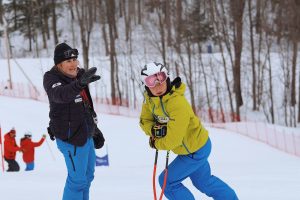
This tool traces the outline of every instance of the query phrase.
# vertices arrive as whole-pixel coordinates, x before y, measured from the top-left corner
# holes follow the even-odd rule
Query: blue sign
[[[109,166],[108,154],[102,157],[100,157],[96,156],[96,166]]]

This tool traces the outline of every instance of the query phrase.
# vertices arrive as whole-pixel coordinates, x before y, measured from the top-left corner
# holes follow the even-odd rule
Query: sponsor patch
[[[170,117],[164,116],[156,116],[156,120],[160,123],[163,124],[168,123],[170,119],[168,118]]]
[[[61,85],[61,83],[59,82],[54,84],[53,83],[52,88],[54,88]]]
[[[82,102],[82,98],[80,97],[75,99],[75,103]]]

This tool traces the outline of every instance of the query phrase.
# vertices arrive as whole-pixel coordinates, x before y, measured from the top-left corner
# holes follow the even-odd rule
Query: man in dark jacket
[[[95,144],[95,148],[103,147],[104,141],[103,135],[96,125],[96,114],[93,108],[93,104],[88,87],[89,83],[99,80],[101,76],[95,75],[97,68],[92,68],[86,71],[78,67],[78,51],[65,43],[61,43],[56,46],[54,53],[54,60],[55,66],[49,71],[45,73],[43,82],[50,104],[50,114],[49,112],[50,121],[48,130],[51,138],[55,137],[58,148],[63,154],[68,171],[68,175],[64,189],[63,200],[88,200],[90,184],[94,178],[95,158],[95,153],[93,137],[98,134],[99,144]]]
[[[19,171],[20,169],[19,165],[16,161],[15,159],[16,157],[16,153],[17,151],[21,151],[21,149],[16,143],[15,136],[16,138],[16,132],[14,128],[12,128],[9,132],[5,134],[4,139],[4,158],[5,160],[8,164],[8,172]]]

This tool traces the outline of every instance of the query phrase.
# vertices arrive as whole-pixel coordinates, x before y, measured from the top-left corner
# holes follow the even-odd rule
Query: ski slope
[[[208,128],[213,146],[212,153],[210,157],[212,172],[233,187],[241,200],[300,200],[300,159],[296,157],[283,153],[264,144],[225,130]],[[152,189],[152,171],[155,151],[148,147],[148,140],[142,132],[138,125],[138,119],[119,116],[105,115],[99,113],[99,126],[106,138],[107,147],[96,151],[98,156],[104,156],[108,149],[110,167],[96,167],[95,178],[91,186],[90,195],[90,200],[153,200]],[[16,159],[20,163],[21,171],[16,173],[6,173],[0,172],[0,200],[56,200],[61,199],[67,173],[62,156],[56,147],[56,143],[51,141],[48,137],[46,142],[40,147],[36,149],[35,170],[31,172],[24,172],[25,166],[19,152]],[[30,100],[9,98],[0,96],[0,121],[2,129],[2,136],[14,126],[17,132],[17,144],[26,131],[32,132],[34,141],[39,140],[42,134],[46,133],[46,128],[48,124],[48,104]],[[185,183],[191,189],[196,199],[206,200],[211,199],[194,189],[190,181],[186,179]],[[163,171],[165,152],[160,152],[158,164],[158,172]],[[171,161],[175,155],[171,153]]]

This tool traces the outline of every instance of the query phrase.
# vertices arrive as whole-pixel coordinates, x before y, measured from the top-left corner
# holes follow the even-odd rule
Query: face
[[[155,86],[156,87],[149,87],[149,89],[154,96],[160,96],[164,94],[165,94],[165,93],[167,89],[167,81],[165,81],[161,83],[157,82]]]
[[[10,132],[10,136],[12,137],[16,137],[16,133],[14,132]]]
[[[64,74],[69,77],[74,78],[76,77],[78,72],[77,70],[78,62],[77,58],[72,58],[67,60],[66,60],[62,62],[57,65],[58,69]]]

